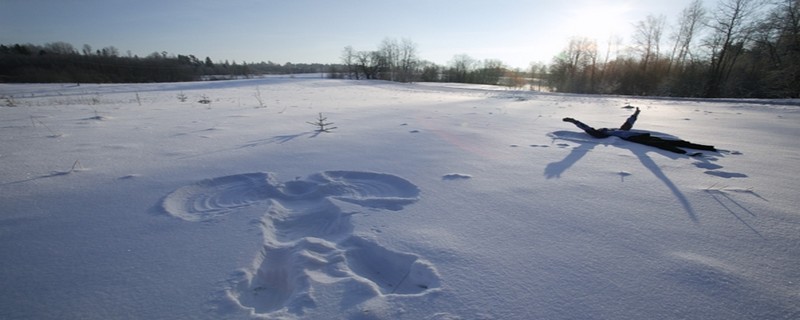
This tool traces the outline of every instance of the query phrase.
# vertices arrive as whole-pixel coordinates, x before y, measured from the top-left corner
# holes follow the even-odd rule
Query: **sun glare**
[[[631,22],[626,19],[626,13],[630,11],[630,7],[623,5],[611,6],[595,5],[585,6],[586,7],[576,8],[565,22],[569,29],[571,36],[587,37],[602,42],[606,42],[612,36],[626,36],[631,27]]]

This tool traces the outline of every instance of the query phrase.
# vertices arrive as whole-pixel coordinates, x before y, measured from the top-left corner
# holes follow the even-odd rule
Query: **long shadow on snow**
[[[243,144],[233,147],[210,151],[181,157],[180,159],[184,159],[193,158],[220,153],[248,148],[258,147],[263,145],[274,144],[282,144],[307,135],[309,139],[317,137],[322,132],[318,131],[308,131],[302,133],[286,135],[279,135],[264,139],[253,140]]]
[[[688,156],[676,154],[674,153],[633,143],[615,138],[598,139],[592,138],[582,132],[562,131],[557,131],[547,134],[554,140],[563,140],[580,144],[573,148],[571,152],[561,161],[550,163],[546,166],[544,174],[548,179],[555,178],[560,178],[561,174],[571,167],[587,154],[592,149],[599,144],[610,145],[630,150],[639,160],[648,169],[670,190],[684,209],[691,220],[695,222],[699,222],[696,213],[688,199],[680,190],[652,159],[647,154],[647,152],[657,152],[672,159],[675,159]],[[669,135],[654,132],[639,130],[645,132],[664,137]]]

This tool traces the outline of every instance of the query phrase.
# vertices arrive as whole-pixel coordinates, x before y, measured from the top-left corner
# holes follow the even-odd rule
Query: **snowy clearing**
[[[108,85],[0,84],[0,212],[0,319],[238,319],[261,318],[292,319],[798,319],[800,313],[800,215],[797,211],[800,165],[800,108],[789,101],[687,100],[548,94],[464,85],[417,84],[277,77],[219,82]],[[616,127],[632,113],[628,105],[642,108],[635,128],[715,146],[721,150],[690,158],[615,138],[595,139],[560,119],[571,116],[596,127]],[[337,129],[319,133],[312,124],[322,113]]]

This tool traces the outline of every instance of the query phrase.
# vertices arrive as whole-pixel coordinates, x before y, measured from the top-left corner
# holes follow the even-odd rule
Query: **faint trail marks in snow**
[[[314,292],[333,285],[358,296],[352,304],[387,295],[418,295],[441,286],[435,267],[415,254],[397,252],[386,248],[370,240],[353,234],[353,224],[349,221],[354,212],[346,212],[342,209],[344,202],[371,209],[397,211],[419,199],[419,188],[403,178],[387,174],[353,171],[326,171],[280,184],[271,173],[249,173],[213,178],[179,188],[164,198],[162,208],[171,215],[189,221],[207,221],[235,212],[238,208],[265,203],[268,207],[266,214],[259,222],[263,235],[263,247],[250,266],[236,273],[226,294],[233,303],[260,315],[301,315],[317,305]]]

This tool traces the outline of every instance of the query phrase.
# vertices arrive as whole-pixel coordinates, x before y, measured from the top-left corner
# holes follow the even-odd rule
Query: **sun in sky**
[[[605,4],[589,4],[591,5],[573,7],[568,14],[566,26],[571,36],[585,37],[596,40],[599,42],[607,42],[611,36],[619,36],[624,37],[629,33],[633,23],[628,16],[632,11],[632,7],[627,4],[617,4],[611,5]]]

